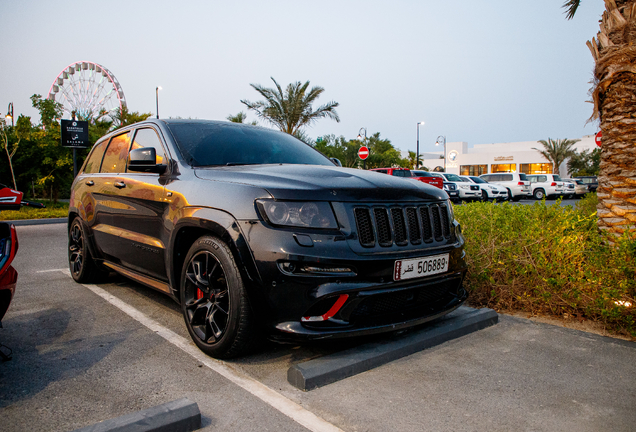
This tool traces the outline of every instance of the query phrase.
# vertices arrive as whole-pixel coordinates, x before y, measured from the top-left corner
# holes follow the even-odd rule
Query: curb
[[[385,364],[392,361],[496,324],[498,320],[498,315],[493,309],[474,309],[464,306],[436,321],[422,329],[408,334],[397,340],[375,342],[294,365],[288,371],[287,377],[290,384],[301,390],[308,391],[349,377]]]
[[[188,400],[187,398],[180,399],[137,412],[112,419],[106,420],[74,431],[75,432],[174,432],[188,432],[196,430],[201,427],[201,415],[197,404]]]
[[[13,224],[17,226],[33,225],[52,224],[63,223],[67,223],[68,219],[66,218],[50,218],[46,219],[33,219],[11,220],[5,220],[0,222],[4,222]]]

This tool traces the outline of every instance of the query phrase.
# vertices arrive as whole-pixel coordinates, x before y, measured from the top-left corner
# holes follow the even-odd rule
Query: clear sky
[[[585,124],[592,112],[588,94],[594,62],[584,42],[596,35],[603,6],[602,0],[584,1],[574,20],[567,21],[561,10],[562,0],[472,0],[440,1],[423,0],[361,1],[280,1],[250,0],[234,1],[136,1],[0,0],[0,27],[3,42],[0,71],[0,111],[4,116],[9,101],[14,103],[16,118],[19,112],[39,120],[30,103],[29,97],[36,92],[45,97],[55,77],[69,64],[84,59],[104,65],[119,79],[131,111],[155,112],[155,87],[160,85],[159,108],[161,117],[177,116],[219,120],[241,111],[247,112],[249,121],[257,118],[239,101],[260,99],[249,83],[272,86],[271,76],[281,84],[307,80],[326,89],[318,102],[339,101],[340,124],[324,118],[306,131],[310,137],[332,134],[354,138],[362,126],[387,138],[400,150],[416,150],[416,122],[425,121],[420,130],[420,152],[435,151],[435,137],[445,135],[448,142],[467,141],[469,145],[557,138],[576,138],[597,132],[597,123]]]

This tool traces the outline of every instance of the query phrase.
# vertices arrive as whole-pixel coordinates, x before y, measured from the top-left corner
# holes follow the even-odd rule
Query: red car
[[[406,168],[377,168],[369,170],[399,177],[411,178],[437,187],[440,189],[443,189],[443,179],[439,177],[432,176],[428,173],[424,171],[412,171]]]

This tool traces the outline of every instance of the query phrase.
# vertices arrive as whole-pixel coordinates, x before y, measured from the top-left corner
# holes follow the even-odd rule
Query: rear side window
[[[130,146],[130,132],[118,135],[112,138],[111,139],[103,159],[101,170],[102,173],[116,173],[125,172],[126,168],[126,163]]]
[[[511,181],[513,180],[513,176],[510,174],[503,174],[505,175],[501,175],[502,179],[502,181]]]
[[[373,170],[376,172],[380,173],[387,174],[387,170]]]
[[[494,181],[495,181],[495,176],[493,175],[486,175],[479,177],[483,179],[487,182]]]
[[[99,173],[100,167],[108,141],[106,140],[97,144],[89,156],[88,160],[86,164],[83,173]]]
[[[561,179],[559,175],[553,175],[554,182],[555,181],[561,181]]]
[[[403,170],[394,170],[392,174],[393,176],[404,177],[411,177],[410,172],[411,171]]]
[[[155,148],[156,154],[156,164],[166,164],[165,153],[162,146],[160,138],[154,130],[150,128],[145,128],[137,130],[131,149],[145,148],[150,147]]]
[[[547,176],[543,175],[544,176],[537,176],[538,182],[547,182]]]
[[[525,181],[527,180],[526,175],[527,174],[521,173],[520,172],[519,177],[521,181]]]

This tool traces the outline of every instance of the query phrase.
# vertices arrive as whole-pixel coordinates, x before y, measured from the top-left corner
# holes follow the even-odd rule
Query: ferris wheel
[[[80,120],[86,120],[99,117],[103,110],[107,116],[112,117],[116,111],[127,107],[122,87],[113,74],[105,67],[93,62],[82,61],[70,64],[60,72],[52,84],[48,94],[48,99],[53,100],[63,105],[64,117],[71,118],[74,111]]]

